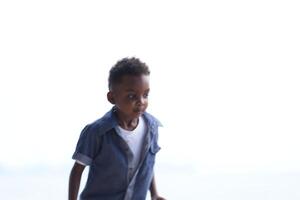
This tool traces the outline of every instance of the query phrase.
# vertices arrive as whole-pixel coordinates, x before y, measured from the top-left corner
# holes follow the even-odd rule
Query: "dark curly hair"
[[[120,60],[111,68],[109,72],[108,85],[110,90],[111,90],[113,85],[117,83],[120,83],[121,79],[124,75],[131,75],[135,76],[144,75],[149,75],[150,73],[148,66],[143,62],[142,62],[137,58],[134,57],[130,58],[124,58]]]

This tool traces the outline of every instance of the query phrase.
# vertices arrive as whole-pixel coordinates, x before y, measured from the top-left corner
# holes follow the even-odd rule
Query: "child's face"
[[[108,95],[111,100],[109,99],[117,108],[117,112],[128,119],[134,119],[139,117],[146,109],[148,105],[148,94],[150,89],[149,86],[149,76],[145,75],[135,76],[130,75],[126,75],[122,77],[121,82],[115,85]]]

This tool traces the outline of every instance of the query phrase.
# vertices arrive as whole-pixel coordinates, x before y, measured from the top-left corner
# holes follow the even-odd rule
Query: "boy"
[[[115,106],[101,118],[86,126],[81,133],[75,152],[72,158],[76,161],[71,171],[69,183],[69,200],[76,200],[77,198],[82,173],[86,165],[90,167],[86,185],[80,196],[80,200],[145,200],[148,189],[150,189],[152,200],[165,200],[157,194],[153,168],[155,160],[155,155],[160,149],[157,143],[159,121],[149,114],[145,112],[148,104],[149,84],[149,70],[146,64],[135,58],[124,58],[118,62],[111,68],[109,76],[109,91],[107,94],[107,100]]]

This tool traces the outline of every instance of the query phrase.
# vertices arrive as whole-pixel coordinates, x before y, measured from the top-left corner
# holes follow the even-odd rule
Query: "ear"
[[[107,94],[107,99],[111,104],[115,104],[115,100],[114,99],[113,94],[110,90]]]

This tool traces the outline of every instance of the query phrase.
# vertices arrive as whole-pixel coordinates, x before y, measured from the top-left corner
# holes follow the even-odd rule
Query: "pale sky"
[[[0,10],[0,167],[21,167],[37,165],[58,165],[71,162],[71,157],[81,130],[84,126],[102,116],[111,106],[106,100],[108,70],[115,62],[124,57],[136,56],[148,64],[151,70],[151,87],[149,111],[160,119],[164,125],[161,131],[160,140],[161,150],[160,161],[177,165],[191,165],[198,169],[229,171],[266,170],[276,170],[281,171],[300,170],[300,124],[300,78],[300,38],[300,22],[299,5],[298,1],[259,1],[56,1],[1,1]]]

